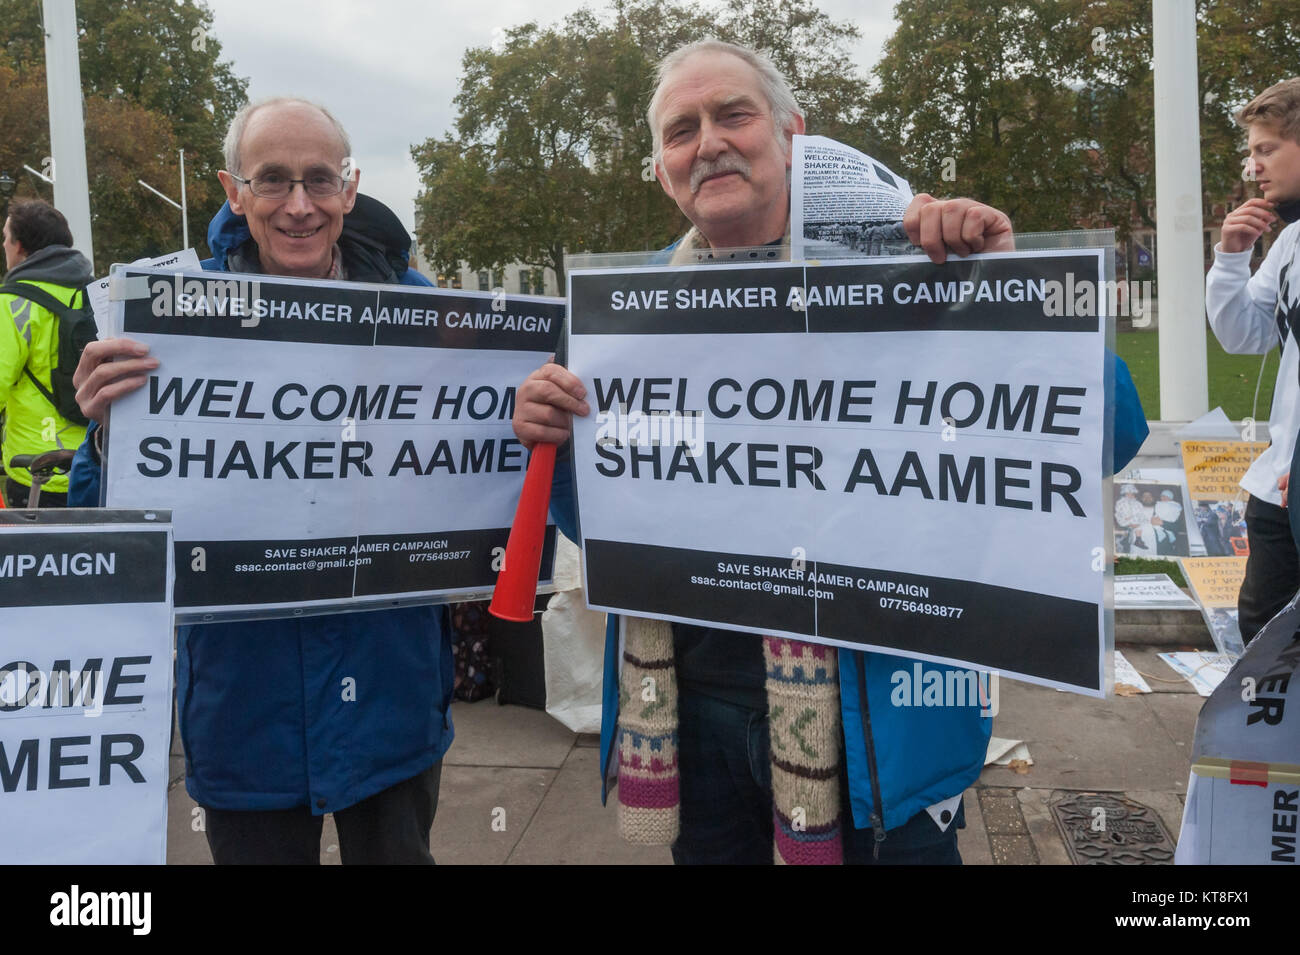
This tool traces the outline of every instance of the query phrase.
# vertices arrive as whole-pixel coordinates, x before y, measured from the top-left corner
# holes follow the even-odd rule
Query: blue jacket
[[[421,772],[442,758],[454,737],[450,714],[454,672],[448,619],[443,606],[425,606],[400,609],[179,627],[176,666],[179,725],[185,752],[188,793],[201,805],[228,810],[274,810],[308,805],[316,815],[342,809]],[[406,266],[409,239],[397,218],[378,202],[360,196],[339,240],[350,279],[429,286],[428,280]],[[250,238],[245,218],[234,215],[227,205],[214,217],[207,236],[215,257],[203,262],[204,269],[224,270],[228,256]],[[99,474],[89,439],[79,450],[71,472],[70,505],[99,506]],[[355,700],[344,700],[344,680],[353,679]]]
[[[960,672],[958,668],[891,654],[842,649],[838,653],[842,718],[851,806],[855,827],[888,831],[902,825],[922,810],[962,793],[977,779],[983,767],[993,720],[981,715],[978,698],[963,706],[897,706],[890,703],[898,684],[891,677],[900,670],[914,678],[913,666],[920,665],[924,675],[936,670],[947,687],[949,671]],[[1139,397],[1124,361],[1108,351],[1106,372],[1108,396],[1113,381],[1114,404],[1106,403],[1113,422],[1112,472],[1123,468],[1137,452],[1149,432]],[[601,750],[602,801],[607,796],[617,734],[619,675],[617,615],[608,614],[604,663]],[[561,532],[580,543],[571,457],[558,457],[549,507]]]

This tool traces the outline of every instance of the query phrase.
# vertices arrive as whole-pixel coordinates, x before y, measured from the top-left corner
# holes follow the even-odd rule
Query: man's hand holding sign
[[[109,407],[113,401],[145,385],[149,374],[159,367],[159,359],[149,354],[148,346],[128,338],[115,337],[88,343],[74,376],[78,403],[86,417],[94,421],[103,421]]]

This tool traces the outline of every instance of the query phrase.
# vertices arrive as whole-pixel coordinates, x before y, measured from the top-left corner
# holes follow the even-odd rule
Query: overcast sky
[[[298,95],[319,101],[331,109],[348,130],[361,174],[361,190],[387,203],[412,230],[415,197],[419,187],[417,170],[409,151],[412,144],[449,131],[455,117],[453,98],[457,89],[462,54],[468,47],[489,45],[506,28],[533,20],[552,24],[583,5],[602,11],[608,4],[578,0],[552,0],[544,6],[519,0],[485,0],[451,3],[446,0],[370,0],[366,2],[324,3],[319,0],[206,0],[214,15],[214,30],[236,74],[249,78],[249,98],[283,94]],[[864,73],[873,66],[893,28],[892,3],[885,0],[820,0],[820,6],[836,21],[853,20],[863,35],[854,53]]]

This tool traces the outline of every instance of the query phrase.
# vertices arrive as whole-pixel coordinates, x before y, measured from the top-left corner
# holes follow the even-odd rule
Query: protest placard
[[[1189,494],[1194,501],[1209,501],[1232,500],[1242,496],[1240,481],[1252,463],[1268,446],[1267,442],[1221,441],[1185,441],[1180,442],[1181,451]]]
[[[108,432],[105,487],[109,506],[168,507],[174,511],[177,557],[176,608],[181,620],[312,612],[458,599],[489,592],[496,578],[528,458],[511,429],[515,387],[551,353],[564,315],[561,300],[448,290],[200,273],[191,275],[128,269],[118,277],[123,334],[148,344],[161,363],[144,387],[114,403]],[[554,528],[548,532],[540,579],[549,580]]]
[[[1248,531],[1245,521],[1246,492],[1240,487],[1240,482],[1251,465],[1268,446],[1267,442],[1254,442],[1215,440],[1186,440],[1180,442],[1188,492],[1194,507],[1193,518],[1208,557],[1249,556]]]
[[[1201,558],[1184,558],[1180,560],[1183,572],[1201,607],[1204,618],[1218,651],[1234,658],[1242,654],[1243,644],[1239,629],[1237,603],[1240,589],[1245,576],[1246,557],[1205,557]]]
[[[1295,597],[1257,635],[1214,690],[1198,715],[1192,753],[1192,766],[1175,862],[1179,864],[1296,864],[1297,821],[1300,816],[1300,743],[1295,706],[1288,705],[1289,689],[1295,685],[1300,659],[1300,644],[1294,637],[1300,622],[1300,602]]]
[[[1114,609],[1165,609],[1198,611],[1200,607],[1180,589],[1167,574],[1150,574],[1146,575],[1123,575],[1114,577]]]
[[[842,263],[570,270],[569,366],[585,385],[594,414],[575,420],[574,456],[587,600],[593,608],[885,651],[985,668],[1045,684],[1101,696],[1105,682],[1104,574],[1110,503],[1105,483],[1105,323],[1094,308],[1061,308],[1063,288],[1099,283],[1103,253],[1093,250],[987,255],[936,265],[918,256]]]
[[[172,697],[171,535],[166,512],[52,510],[29,513],[0,510],[0,864],[164,864]]]

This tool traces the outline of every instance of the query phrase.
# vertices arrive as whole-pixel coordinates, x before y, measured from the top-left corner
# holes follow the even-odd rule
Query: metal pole
[[[83,106],[78,54],[75,0],[43,0],[47,85],[51,149],[54,162],[54,204],[68,221],[76,248],[94,263],[85,143]]]
[[[1200,157],[1195,4],[1182,0],[1153,0],[1153,42],[1157,241],[1156,260],[1159,289],[1158,337],[1160,373],[1161,418],[1170,421],[1189,421],[1208,411]]]
[[[190,247],[188,231],[188,214],[185,171],[184,152],[182,148],[179,152],[180,156],[180,174],[181,196],[181,205],[183,229],[183,249],[187,249]]]

